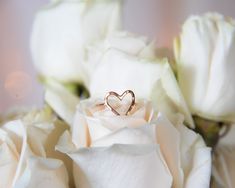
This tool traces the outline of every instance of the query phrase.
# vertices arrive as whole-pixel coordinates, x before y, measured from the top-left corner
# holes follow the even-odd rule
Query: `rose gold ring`
[[[128,94],[131,95],[131,101],[130,105],[125,114],[126,115],[128,115],[131,111],[133,108],[135,104],[135,95],[133,91],[129,90],[126,91],[122,94],[120,95],[115,92],[112,91],[107,93],[104,99],[105,105],[115,114],[119,116],[122,115],[116,110],[115,109],[112,105],[111,105],[109,101],[110,97],[114,97],[118,99],[120,101],[122,101]]]

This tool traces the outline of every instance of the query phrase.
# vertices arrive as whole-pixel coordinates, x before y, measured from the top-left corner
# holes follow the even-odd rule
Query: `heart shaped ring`
[[[114,109],[114,107],[110,104],[109,99],[111,97],[115,97],[121,101],[128,95],[131,95],[131,101],[130,105],[125,114],[126,115],[128,115],[133,108],[135,104],[135,95],[133,91],[129,90],[125,91],[123,94],[119,95],[118,93],[112,91],[107,93],[104,100],[105,101],[105,105],[115,114],[119,116],[121,115],[118,111]]]

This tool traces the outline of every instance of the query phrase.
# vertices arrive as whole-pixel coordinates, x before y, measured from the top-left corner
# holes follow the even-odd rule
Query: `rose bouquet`
[[[221,144],[220,140],[228,133],[235,120],[235,86],[233,82],[235,75],[235,21],[216,13],[210,13],[200,16],[190,16],[183,25],[181,34],[175,38],[173,48],[175,59],[170,61],[168,57],[160,57],[154,41],[150,41],[147,37],[128,32],[122,29],[121,4],[120,0],[94,0],[88,1],[70,0],[53,1],[37,13],[33,27],[31,41],[31,50],[35,66],[39,74],[39,78],[45,89],[45,108],[25,112],[18,112],[4,116],[0,120],[0,174],[2,178],[0,182],[0,188],[70,187],[87,188],[172,188],[230,188],[235,187],[234,175],[235,169],[234,163],[235,157],[234,147]]]

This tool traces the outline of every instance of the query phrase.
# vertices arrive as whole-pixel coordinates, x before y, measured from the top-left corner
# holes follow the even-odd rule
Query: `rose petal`
[[[115,145],[108,148],[101,148],[81,149],[76,152],[67,154],[74,160],[75,165],[74,172],[77,187],[101,187],[118,188],[122,187],[137,188],[144,188],[142,187],[154,188],[159,187],[164,188],[168,188],[172,187],[172,178],[163,160],[159,150],[158,146],[137,146],[119,145]]]
[[[13,151],[12,150],[11,146],[10,146],[6,143],[1,143],[1,137],[0,139],[0,176],[3,177],[0,182],[0,187],[11,187],[17,167],[18,161],[18,155]],[[1,133],[1,129],[0,131]]]
[[[73,119],[76,109],[76,105],[78,104],[79,100],[79,98],[74,95],[67,90],[60,84],[57,82],[52,80],[48,80],[47,83],[46,87],[45,100],[53,109],[56,113],[70,125],[72,125]]]
[[[187,188],[199,188],[197,187],[203,188],[207,188],[210,186],[211,168],[211,149],[209,148],[205,148],[199,148],[195,150],[193,159],[192,168],[191,172],[190,173],[187,178],[187,180],[185,186]],[[195,181],[196,180],[198,181]]]
[[[109,146],[115,144],[130,144],[139,145],[143,144],[144,145],[151,144],[155,144],[156,142],[156,127],[155,125],[147,124],[148,125],[144,125],[139,128],[130,128],[126,127],[118,130],[110,134],[99,139],[93,141],[91,147],[100,147]]]
[[[172,125],[170,121],[165,118],[162,114],[159,114],[158,118],[156,122],[157,128],[157,141],[160,146],[162,152],[170,171],[171,171],[172,176],[174,177],[173,184],[175,188],[179,188],[183,187],[184,183],[184,173],[182,167],[181,169],[180,150],[180,135],[177,129]]]
[[[48,187],[68,188],[68,177],[65,166],[63,164],[60,160],[35,157],[32,157],[28,159],[27,163],[26,168],[23,173],[20,177],[16,182],[14,187],[20,188],[31,187],[35,188]]]

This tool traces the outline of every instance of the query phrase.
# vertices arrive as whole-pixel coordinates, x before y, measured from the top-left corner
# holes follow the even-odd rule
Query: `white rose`
[[[142,100],[138,100],[134,108],[128,116],[117,116],[103,105],[99,105],[103,102],[99,100],[88,99],[81,102],[77,109],[75,120],[70,132],[66,131],[58,143],[57,149],[69,155],[74,160],[74,173],[75,183],[77,187],[84,188],[106,187],[113,188],[127,187],[132,188],[154,188],[158,187],[165,188],[183,188],[181,187],[190,188],[208,188],[210,180],[211,160],[210,149],[206,147],[201,137],[181,124],[181,123],[175,127],[164,116],[159,114],[156,119],[150,103]],[[124,105],[115,110],[122,111],[129,106]]]
[[[48,116],[47,112],[38,113],[32,112],[21,119],[8,122],[0,127],[0,176],[2,177],[0,183],[0,188],[12,187],[19,188],[55,187],[62,188],[68,187],[68,175],[64,163],[60,160],[52,158],[47,158],[47,152],[51,154],[56,152],[51,152],[51,143],[47,143],[49,138],[51,142],[57,136],[54,134],[55,128],[51,120]],[[50,139],[48,135],[52,136]]]
[[[150,42],[144,37],[134,35],[126,32],[116,33],[109,37],[98,45],[94,46],[89,53],[92,58],[89,58],[88,64],[92,69],[89,76],[89,82],[87,83],[87,87],[90,93],[91,97],[97,98],[98,97],[103,97],[107,92],[112,91],[122,92],[129,89],[134,91],[138,97],[151,100],[158,109],[166,114],[171,120],[173,119],[172,114],[179,112],[185,115],[186,120],[193,128],[193,123],[190,112],[189,112],[170,66],[166,59],[157,59],[155,55],[155,46],[154,42]]]
[[[104,1],[96,0],[87,1],[79,0],[62,0],[60,1],[54,1],[47,7],[38,12],[34,22],[31,41],[31,49],[34,62],[35,65],[40,74],[47,77],[52,77],[60,81],[67,82],[78,82],[83,81],[83,73],[84,75],[83,65],[86,60],[86,46],[104,38],[115,30],[119,29],[120,25],[120,0],[102,0]]]
[[[175,55],[178,66],[178,72],[179,84],[191,110],[195,114],[209,119],[221,121],[235,121],[235,86],[233,82],[235,77],[235,21],[231,19],[215,13],[209,13],[202,16],[192,16],[184,23],[181,35],[175,41]]]

